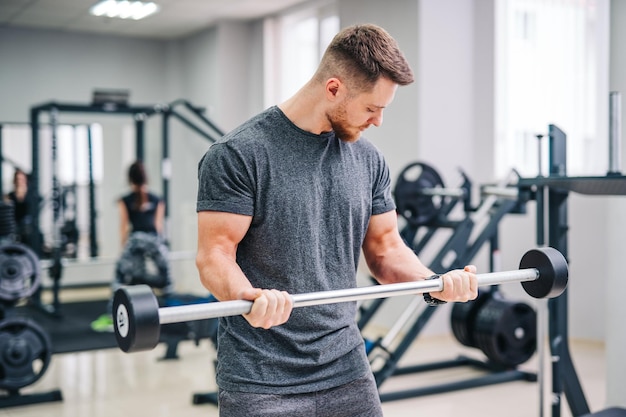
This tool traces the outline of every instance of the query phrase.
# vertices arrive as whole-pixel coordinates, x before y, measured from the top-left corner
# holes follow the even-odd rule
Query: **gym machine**
[[[170,118],[174,117],[196,133],[212,142],[223,135],[223,131],[204,114],[205,110],[182,99],[163,104],[132,106],[128,104],[128,91],[94,91],[93,103],[89,104],[50,102],[31,107],[30,118],[32,149],[31,189],[33,195],[39,195],[39,143],[40,115],[46,112],[49,116],[49,123],[52,129],[53,183],[53,203],[54,241],[48,271],[53,283],[53,301],[51,305],[42,305],[39,291],[33,298],[33,302],[52,315],[61,315],[61,307],[59,299],[60,283],[63,267],[61,245],[63,236],[59,235],[67,222],[61,223],[63,215],[64,198],[68,193],[60,185],[56,176],[56,129],[58,125],[58,117],[61,112],[130,115],[135,120],[135,141],[136,159],[143,160],[145,152],[145,120],[154,115],[162,115],[162,164],[163,198],[166,203],[165,223],[167,232],[169,213],[169,182],[172,171],[169,158],[169,136]],[[89,188],[90,214],[90,242],[91,256],[96,257],[98,253],[96,236],[95,186],[93,182],[91,151],[91,130],[88,130],[88,137],[90,180]],[[40,206],[31,204],[32,227],[35,231],[40,231]],[[43,242],[38,238],[28,243],[41,258],[43,254]],[[189,113],[201,122],[195,124],[185,112]]]
[[[477,301],[454,304],[450,322],[455,336],[464,346],[480,348],[487,357],[487,361],[461,356],[451,360],[413,366],[399,367],[399,362],[437,309],[431,307],[425,308],[421,299],[413,300],[385,336],[375,341],[366,340],[366,349],[379,387],[391,376],[445,369],[462,366],[470,366],[486,372],[482,375],[457,381],[394,392],[381,393],[381,401],[389,401],[483,386],[517,380],[536,381],[536,375],[516,369],[518,365],[529,359],[535,351],[535,312],[528,304],[506,301],[493,287],[488,291],[481,291]],[[400,174],[394,190],[398,212],[407,222],[400,232],[406,243],[419,254],[441,228],[451,229],[452,233],[429,266],[434,271],[462,268],[471,262],[481,248],[488,242],[493,252],[497,249],[497,230],[500,220],[508,213],[525,213],[525,199],[517,193],[515,184],[519,175],[514,171],[498,185],[481,187],[481,203],[475,208],[470,201],[472,184],[467,175],[461,171],[463,182],[459,188],[446,188],[436,170],[425,163],[417,162],[407,166]],[[385,300],[379,299],[360,307],[359,327],[363,329]],[[465,215],[461,220],[450,220],[450,213],[462,202]],[[406,328],[403,335],[397,343],[398,335]]]
[[[518,185],[520,192],[531,192],[537,203],[537,244],[543,246],[547,230],[547,244],[557,249],[567,258],[568,254],[568,198],[570,192],[593,196],[626,195],[626,177],[621,174],[617,161],[621,156],[613,154],[619,147],[620,134],[612,134],[610,138],[610,168],[606,176],[567,177],[566,134],[555,125],[549,125],[547,133],[549,154],[549,173],[546,177],[540,175],[534,178],[520,178]],[[568,345],[568,295],[566,289],[560,297],[548,300],[549,322],[548,337],[552,361],[551,372],[552,376],[551,407],[552,417],[561,417],[562,397],[564,393],[573,417],[626,417],[626,409],[612,408],[594,413],[591,413],[575,369]],[[540,390],[540,415],[543,416],[543,392]],[[610,131],[615,132],[614,125],[617,120],[612,117]]]
[[[71,258],[76,256],[76,246],[79,232],[76,223],[76,183],[65,186],[61,186],[59,191],[61,196],[60,203],[65,214],[61,228],[62,248],[65,257]],[[2,162],[7,162],[14,170],[19,169],[28,174],[27,170],[20,164],[5,156],[3,150],[4,128],[21,128],[30,129],[30,124],[23,122],[0,122],[0,158]],[[41,246],[42,242],[41,235],[38,230],[33,230],[30,224],[30,216],[24,223],[20,241],[29,245],[37,241],[37,246]],[[28,192],[26,198],[28,206],[38,204],[40,210],[47,204],[57,204],[57,202],[39,196],[32,192],[31,179],[29,174]],[[91,147],[91,129],[89,125],[75,124],[67,124],[59,125],[52,122],[46,124],[50,129],[55,129],[60,126],[71,128],[74,133],[74,144],[76,144],[76,132],[79,127],[84,127],[87,131],[89,151]],[[97,250],[95,228],[95,216],[90,216],[90,230],[94,230],[90,235],[90,252],[92,257],[97,256]],[[90,150],[88,155],[89,169],[89,199],[94,201],[93,177],[92,172],[92,156]],[[50,257],[50,250],[42,249],[41,254],[43,258]],[[2,174],[0,170],[0,194],[4,196]]]
[[[53,390],[48,392],[23,394],[19,390],[36,382],[44,375],[51,361],[52,349],[48,333],[36,321],[15,314],[14,306],[22,300],[31,296],[40,286],[40,270],[38,256],[27,246],[14,240],[16,228],[12,204],[0,202],[0,390],[6,391],[6,395],[0,395],[0,408],[63,400],[60,390]]]
[[[129,115],[135,120],[135,147],[137,160],[143,160],[145,155],[145,123],[148,118],[155,115],[162,115],[162,161],[163,197],[166,203],[166,220],[169,203],[169,180],[171,176],[171,169],[169,157],[170,131],[170,118],[174,117],[190,129],[209,141],[214,142],[223,135],[223,131],[205,115],[205,109],[193,105],[186,100],[182,99],[163,104],[131,106],[127,101],[127,96],[116,96],[112,97],[96,92],[94,96],[94,101],[90,104],[50,102],[32,107],[30,111],[30,124],[32,131],[32,169],[31,176],[35,193],[39,192],[39,138],[40,114],[48,113],[52,123],[57,123],[56,119],[61,112],[76,113]],[[39,229],[39,210],[35,208],[33,213],[35,229]],[[185,111],[194,116],[201,123],[194,123]],[[40,242],[34,242],[34,248],[40,248]],[[93,211],[92,218],[97,217]],[[92,209],[96,204],[91,204]]]

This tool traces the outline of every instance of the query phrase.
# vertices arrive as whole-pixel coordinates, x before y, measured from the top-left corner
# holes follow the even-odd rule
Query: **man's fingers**
[[[276,290],[258,290],[254,298],[249,301],[254,301],[250,313],[244,316],[253,327],[260,327],[265,329],[285,323],[288,319],[293,308],[293,302],[291,297],[287,292]]]

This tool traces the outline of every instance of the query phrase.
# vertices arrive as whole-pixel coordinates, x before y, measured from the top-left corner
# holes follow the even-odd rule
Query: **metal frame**
[[[137,159],[143,159],[144,145],[144,129],[143,129],[145,117],[156,112],[155,106],[126,106],[114,105],[109,103],[93,104],[89,105],[73,103],[63,103],[52,101],[43,104],[31,107],[30,112],[31,140],[32,145],[31,149],[32,157],[31,177],[32,181],[31,187],[34,195],[39,195],[39,179],[40,175],[39,160],[39,138],[40,114],[44,112],[49,112],[51,119],[51,123],[53,126],[53,137],[59,111],[60,112],[79,113],[92,113],[132,115],[135,119],[136,131],[136,145]],[[38,205],[31,205],[31,214],[33,218],[33,229],[40,230],[39,209]],[[41,242],[31,242],[31,247],[33,247],[37,253],[41,255]]]
[[[566,172],[566,134],[555,125],[549,125],[549,176],[521,179],[518,184],[520,191],[535,192],[537,201],[537,243],[543,246],[545,233],[547,228],[548,245],[558,250],[568,259],[568,198],[570,191],[588,195],[626,195],[626,176],[615,174],[604,177],[567,177]],[[561,417],[562,396],[565,395],[572,414],[576,417],[589,414],[589,407],[576,372],[568,344],[568,292],[566,289],[562,295],[548,301],[549,319],[549,343],[552,362],[552,417]],[[544,210],[547,204],[547,216]],[[543,191],[547,189],[547,196]]]
[[[492,254],[498,247],[498,223],[508,213],[525,213],[526,194],[518,193],[515,196],[508,192],[507,198],[499,198],[489,194],[478,207],[472,208],[464,201],[466,217],[459,221],[448,221],[447,216],[460,201],[459,199],[450,199],[442,205],[439,217],[432,224],[426,225],[426,231],[417,242],[413,242],[420,228],[408,225],[401,230],[401,235],[407,244],[418,254],[424,249],[437,230],[443,227],[453,229],[453,233],[444,244],[428,267],[435,271],[442,271],[463,267],[473,259],[486,242],[490,242]],[[536,374],[513,369],[504,370],[489,363],[471,359],[461,356],[455,359],[406,367],[399,367],[399,362],[426,325],[437,308],[428,308],[421,311],[392,352],[388,352],[383,366],[373,373],[379,388],[388,377],[412,373],[430,371],[462,366],[471,366],[488,372],[487,374],[463,380],[381,394],[381,401],[389,401],[483,386],[518,380],[536,381]],[[360,308],[359,328],[363,329],[385,300],[381,299],[373,302],[366,308]],[[451,251],[455,254],[454,260],[450,265],[443,262]],[[488,220],[478,232],[477,228],[481,219],[488,216]],[[462,188],[466,189],[472,184],[464,174],[464,182]],[[471,235],[477,231],[477,236],[470,242]],[[388,350],[382,345],[383,350]],[[493,271],[493,259],[491,259]]]
[[[40,105],[34,106],[30,109],[30,119],[32,148],[31,189],[31,194],[35,196],[39,195],[39,179],[40,175],[39,160],[39,138],[40,114],[44,112],[49,113],[53,132],[53,159],[55,159],[56,145],[56,127],[58,123],[57,119],[59,112],[125,115],[131,115],[135,122],[136,159],[143,160],[145,155],[145,121],[151,116],[158,114],[163,114],[162,131],[162,160],[163,198],[166,203],[165,221],[166,225],[166,234],[169,221],[169,183],[171,170],[169,166],[169,117],[173,116],[197,133],[213,142],[223,135],[223,131],[204,115],[204,109],[193,105],[186,100],[181,99],[165,104],[133,106],[110,102],[105,102],[89,104],[65,103],[52,101]],[[97,255],[97,247],[95,219],[96,218],[92,159],[91,161],[92,141],[90,129],[88,135],[88,144],[90,155],[89,165],[90,181],[89,185],[90,195],[90,248],[92,257]],[[45,308],[58,315],[60,304],[58,299],[59,285],[62,273],[62,264],[55,244],[53,256],[54,263],[49,270],[54,286],[54,300],[51,308]],[[178,111],[177,107],[183,107],[194,114],[205,125],[210,129],[208,132],[194,123]],[[40,231],[40,212],[38,204],[31,204],[30,207],[34,230]],[[42,255],[42,242],[37,238],[33,238],[30,245],[38,255]],[[53,195],[57,198],[58,186],[56,179],[56,169],[53,169]],[[58,209],[59,204],[54,204],[54,214],[55,224],[59,214]],[[36,302],[39,297],[34,297]]]
[[[216,142],[225,132],[206,116],[204,108],[192,105],[188,100],[180,99],[166,104],[131,106],[112,103],[85,104],[57,102],[53,101],[32,107],[30,111],[30,124],[32,131],[32,165],[31,176],[33,184],[32,188],[35,195],[39,194],[39,137],[40,113],[47,112],[51,114],[61,112],[103,114],[128,115],[132,116],[135,122],[135,131],[136,159],[143,160],[145,155],[145,121],[150,117],[157,114],[162,114],[162,162],[163,198],[166,203],[166,222],[169,215],[169,184],[171,168],[166,165],[170,163],[169,145],[170,141],[170,117],[174,117],[190,129],[211,142]],[[36,206],[31,213],[34,219],[34,229],[39,230],[39,210]],[[200,125],[195,123],[181,112],[181,108],[192,113],[200,121]],[[41,254],[41,242],[32,242],[32,247],[36,249],[37,253]],[[95,242],[91,242],[92,252],[98,252],[95,248]],[[91,132],[89,132],[89,145],[91,150]],[[90,189],[93,188],[93,180],[91,176]],[[90,174],[92,169],[91,160],[90,161]],[[90,214],[95,218],[95,211]],[[54,119],[51,124],[55,125]]]

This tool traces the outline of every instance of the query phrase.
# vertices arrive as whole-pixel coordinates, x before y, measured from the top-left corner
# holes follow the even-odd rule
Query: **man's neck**
[[[326,116],[325,106],[326,104],[325,98],[315,91],[320,89],[313,87],[309,82],[293,96],[278,106],[289,120],[301,129],[315,134],[319,134],[330,131],[331,127]]]

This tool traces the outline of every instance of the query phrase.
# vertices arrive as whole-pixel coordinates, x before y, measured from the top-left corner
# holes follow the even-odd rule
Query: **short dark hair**
[[[354,89],[370,90],[380,77],[385,77],[399,85],[408,85],[414,81],[414,74],[394,38],[381,27],[371,24],[361,24],[348,27],[339,32],[333,39],[323,55],[316,77],[320,81],[333,77],[337,77]]]

